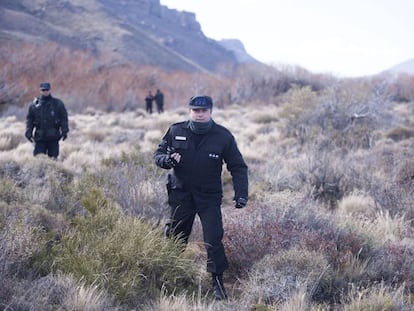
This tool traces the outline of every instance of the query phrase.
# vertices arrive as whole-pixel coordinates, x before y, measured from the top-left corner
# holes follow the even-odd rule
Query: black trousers
[[[50,157],[57,158],[59,154],[59,141],[57,140],[45,141],[41,140],[43,141],[37,141],[36,140],[34,149],[33,154],[35,156],[38,154],[46,154]]]
[[[153,110],[152,112],[152,104],[150,103],[146,103],[146,109],[147,113],[148,113],[152,114]]]
[[[173,235],[177,235],[181,236],[184,242],[187,243],[192,230],[196,214],[200,217],[203,233],[203,238],[207,253],[207,272],[220,274],[229,267],[222,241],[224,233],[221,210],[220,204],[217,204],[217,199],[212,200],[213,204],[209,204],[205,201],[201,201],[196,197],[190,193],[179,190],[173,190],[169,192],[169,201],[171,212],[169,227],[169,233]]]

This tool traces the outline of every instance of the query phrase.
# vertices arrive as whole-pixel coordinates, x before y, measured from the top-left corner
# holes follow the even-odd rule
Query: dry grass
[[[213,119],[232,131],[249,166],[250,182],[250,197],[247,209],[235,210],[232,204],[231,176],[224,172],[223,218],[226,232],[225,241],[231,268],[225,278],[230,298],[227,302],[216,303],[210,300],[209,276],[205,271],[205,252],[200,225],[196,220],[192,239],[184,255],[191,260],[191,269],[197,272],[197,291],[190,285],[174,289],[171,282],[167,291],[153,279],[160,292],[145,301],[129,292],[144,310],[370,310],[370,306],[388,306],[408,309],[413,306],[406,296],[414,294],[414,274],[410,257],[414,253],[412,176],[413,138],[410,131],[414,123],[407,104],[392,110],[393,116],[388,115],[387,105],[370,110],[370,122],[350,121],[349,116],[360,108],[351,100],[354,96],[370,106],[374,100],[364,85],[351,85],[349,89],[318,93],[309,89],[293,88],[286,96],[275,98],[272,106],[236,105],[213,109]],[[1,303],[17,309],[29,309],[35,293],[45,293],[46,300],[37,300],[39,305],[57,298],[56,293],[65,289],[65,294],[57,302],[63,309],[114,310],[122,300],[115,295],[112,300],[108,295],[125,290],[125,283],[136,287],[138,281],[123,270],[122,280],[116,278],[102,262],[119,262],[119,248],[126,254],[132,249],[141,250],[127,231],[137,230],[136,216],[142,218],[155,230],[160,230],[167,215],[164,171],[153,166],[152,153],[170,124],[187,119],[187,107],[168,109],[165,113],[148,115],[140,108],[119,113],[104,113],[91,107],[82,114],[69,113],[71,130],[68,139],[60,144],[61,152],[57,162],[44,156],[32,157],[33,145],[24,138],[24,121],[15,117],[0,118],[0,229],[3,247],[8,250],[0,258],[5,278],[0,284],[8,283],[0,294]],[[87,233],[76,226],[76,222],[92,224],[81,218],[96,210],[107,201],[112,202],[122,216],[116,227],[105,236],[99,236],[99,230]],[[77,261],[69,249],[62,249],[54,261],[44,255],[62,242],[83,245],[82,254],[86,259]],[[67,274],[47,274],[58,258],[65,258]],[[146,244],[145,259],[150,260],[153,245]],[[99,253],[101,266],[86,255]],[[332,194],[328,186],[336,180],[338,193]],[[86,235],[95,235],[96,242],[86,242]],[[361,138],[361,133],[368,133],[372,144]],[[30,265],[36,259],[44,259],[39,267]],[[5,295],[12,292],[21,293],[20,298]],[[35,289],[32,295],[24,294],[31,286]],[[384,282],[384,288],[376,287],[382,278]],[[105,197],[103,201],[97,200],[97,193]],[[158,276],[155,268],[147,274]],[[150,230],[143,230],[142,235],[151,235]],[[126,245],[117,240],[121,234]],[[352,291],[349,284],[359,289]],[[97,275],[102,282],[96,284]]]

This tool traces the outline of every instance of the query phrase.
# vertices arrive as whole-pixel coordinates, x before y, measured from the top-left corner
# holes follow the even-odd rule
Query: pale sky
[[[242,41],[248,53],[261,62],[277,65],[299,65],[315,73],[330,73],[343,77],[362,76],[378,73],[400,63],[414,58],[414,0],[160,0],[161,4],[173,9],[195,13],[203,32],[208,37],[216,40],[236,38]]]

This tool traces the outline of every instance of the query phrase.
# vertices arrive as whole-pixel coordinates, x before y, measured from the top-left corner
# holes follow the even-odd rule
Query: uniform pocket
[[[182,150],[187,150],[189,147],[189,142],[187,141],[174,140],[172,143],[172,147],[177,150],[177,151],[181,149]]]

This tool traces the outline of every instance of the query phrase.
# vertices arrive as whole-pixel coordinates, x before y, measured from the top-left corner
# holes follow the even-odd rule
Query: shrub
[[[367,267],[367,272],[372,282],[383,282],[387,285],[395,285],[399,286],[404,285],[410,294],[414,294],[414,249],[409,246],[390,244],[383,247],[377,248],[373,253],[370,261]]]
[[[20,283],[20,285],[15,284],[13,288],[13,292],[8,298],[7,305],[9,310],[38,310],[47,311],[60,310],[106,311],[119,310],[114,305],[109,296],[105,291],[101,290],[95,285],[87,286],[84,282],[76,281],[69,275],[57,274],[56,275],[50,274],[50,275],[37,279],[29,283]]]
[[[0,201],[4,201],[6,203],[10,205],[12,203],[18,203],[22,201],[23,197],[21,191],[22,190],[17,187],[16,182],[11,179],[7,177],[3,177],[2,179],[0,176]]]
[[[62,163],[53,160],[44,155],[39,155],[23,164],[15,161],[0,161],[0,177],[7,178],[9,187],[14,184],[15,193],[20,193],[23,201],[30,201],[31,204],[44,204],[45,207],[56,212],[67,212],[72,206],[73,202],[71,201],[72,193],[72,182],[74,178],[74,174],[69,170],[64,167]]]
[[[170,291],[184,284],[190,285],[193,283],[194,271],[191,260],[184,257],[182,253],[183,246],[172,241],[164,238],[160,230],[152,228],[141,219],[125,216],[118,210],[111,205],[107,207],[99,206],[95,213],[74,217],[74,228],[62,237],[62,242],[53,248],[54,270],[73,274],[77,280],[85,280],[89,285],[94,284],[106,289],[115,296],[118,301],[132,305],[137,304],[155,295],[163,287]]]
[[[131,215],[140,216],[158,224],[165,216],[167,211],[166,200],[167,202],[165,184],[166,182],[165,171],[156,167],[153,163],[152,156],[148,153],[143,153],[138,150],[134,150],[129,153],[122,153],[120,157],[104,160],[104,167],[92,174],[86,175],[79,183],[79,191],[82,193],[86,190],[96,186],[103,190],[104,194],[113,201],[119,204],[125,214]]]
[[[11,211],[5,211],[5,223],[0,232],[0,278],[9,276],[14,277],[24,277],[32,274],[30,267],[32,257],[44,247],[46,240],[42,228],[32,225],[26,221],[24,215]]]
[[[322,254],[316,252],[297,249],[291,249],[286,251],[282,251],[276,254],[271,255],[267,255],[255,264],[249,274],[249,279],[245,284],[244,297],[249,296],[252,303],[264,303],[268,305],[287,300],[298,291],[305,290],[309,298],[319,296],[321,291],[325,290],[328,286],[332,272],[327,261]]]

